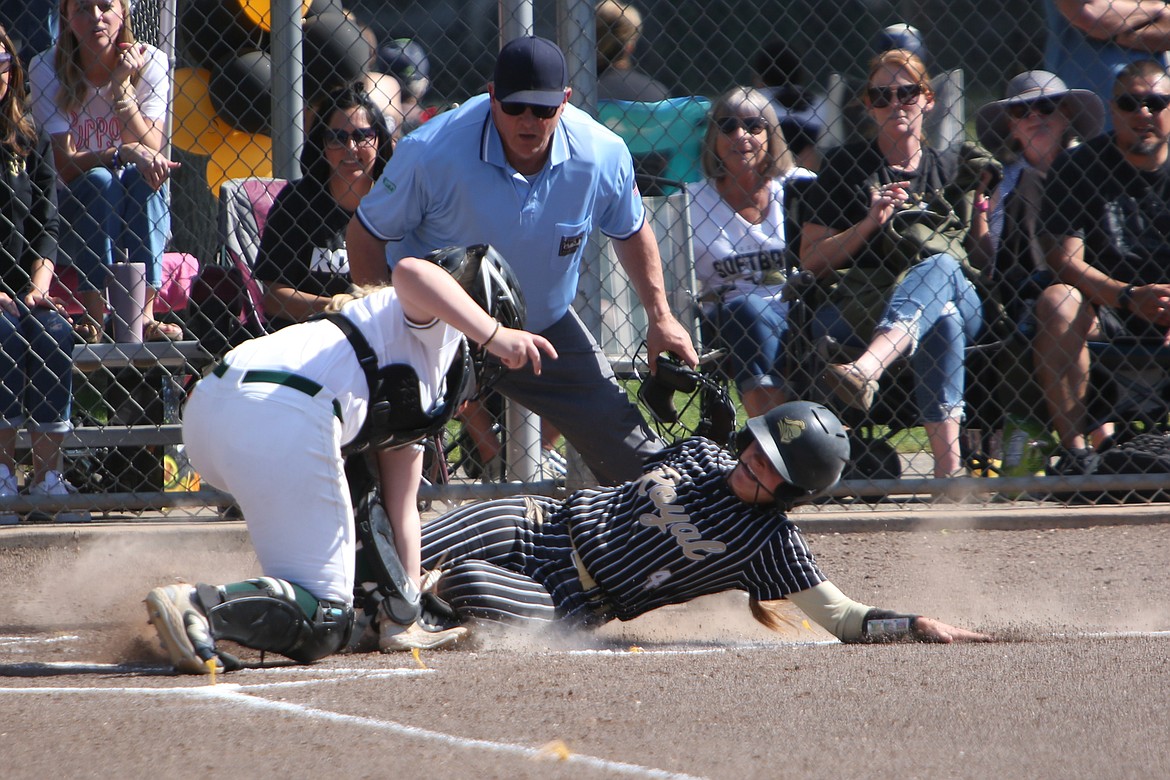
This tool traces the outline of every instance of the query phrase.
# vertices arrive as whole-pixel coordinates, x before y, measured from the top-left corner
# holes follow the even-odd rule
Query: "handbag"
[[[977,145],[967,143],[959,152],[960,170],[949,184],[943,181],[942,166],[935,151],[927,149],[920,192],[912,195],[871,240],[869,255],[877,261],[856,263],[843,271],[829,297],[853,329],[868,341],[894,289],[910,268],[928,257],[945,253],[959,261],[965,274],[976,286],[985,302],[996,300],[988,292],[982,273],[970,264],[966,245],[973,214],[974,189],[982,166],[1002,171],[998,163]],[[884,167],[868,179],[871,188],[890,183],[888,171]],[[999,320],[999,313],[989,312],[989,322]]]

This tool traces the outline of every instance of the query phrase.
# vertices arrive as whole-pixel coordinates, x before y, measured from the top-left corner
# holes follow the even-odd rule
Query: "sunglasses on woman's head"
[[[326,128],[324,138],[324,144],[326,148],[337,149],[343,148],[352,141],[354,145],[358,147],[374,145],[377,140],[377,131],[372,127],[366,128],[356,128],[352,132],[342,129]]]
[[[546,106],[514,102],[510,103],[500,102],[501,109],[506,114],[510,116],[521,116],[526,110],[530,110],[535,118],[547,120],[553,117],[561,106]]]
[[[1007,109],[1009,116],[1017,120],[1022,119],[1032,114],[1043,116],[1049,116],[1058,111],[1060,104],[1059,99],[1045,98],[1009,105]]]
[[[743,118],[732,116],[730,117],[724,117],[714,120],[720,131],[725,134],[731,134],[741,129],[751,135],[757,135],[766,132],[768,128],[768,123],[763,117],[751,117]]]
[[[0,52],[0,73],[5,73],[9,71],[12,65],[13,59],[13,54],[5,52]]]
[[[916,101],[923,91],[922,86],[918,84],[911,84],[894,87],[871,87],[867,89],[867,95],[871,106],[877,108],[886,108],[893,102],[903,105],[909,105]]]
[[[1114,97],[1114,103],[1119,110],[1126,113],[1133,113],[1138,111],[1143,107],[1147,108],[1152,114],[1160,113],[1170,106],[1170,94],[1148,93],[1144,95],[1136,95],[1128,93],[1124,93]]]

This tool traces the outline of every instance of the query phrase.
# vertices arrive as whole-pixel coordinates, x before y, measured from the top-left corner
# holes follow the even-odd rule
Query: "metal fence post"
[[[302,119],[304,112],[303,86],[302,21],[302,7],[299,0],[271,0],[272,24],[272,138],[273,172],[276,177],[292,180],[301,177],[299,158],[304,141],[304,128]]]

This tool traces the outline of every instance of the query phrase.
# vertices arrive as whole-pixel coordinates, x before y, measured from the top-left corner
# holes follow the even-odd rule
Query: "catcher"
[[[221,638],[307,664],[344,648],[354,627],[355,527],[344,456],[367,448],[375,452],[385,510],[394,529],[401,590],[417,610],[420,567],[417,495],[424,453],[416,443],[445,424],[474,389],[473,362],[466,338],[509,369],[530,365],[540,374],[542,354],[557,357],[547,339],[521,330],[526,310],[518,283],[505,260],[490,246],[441,249],[424,259],[408,258],[395,266],[393,285],[334,299],[336,311],[247,342],[230,352],[193,390],[183,414],[183,438],[192,463],[208,481],[230,492],[239,504],[265,577],[224,585],[171,585],[154,589],[146,598],[149,617],[177,670],[198,674],[239,664],[215,645]],[[474,370],[484,382],[487,360],[478,360]]]
[[[649,460],[640,479],[617,486],[580,490],[562,501],[529,495],[463,506],[425,525],[422,538],[422,566],[439,568],[428,576],[431,600],[449,605],[456,620],[441,631],[466,636],[469,626],[455,624],[472,618],[525,624],[553,623],[582,627],[596,626],[613,619],[630,620],[659,607],[737,588],[749,592],[753,616],[768,627],[778,629],[782,622],[767,602],[786,598],[844,643],[911,639],[936,642],[991,641],[991,637],[922,616],[873,607],[850,599],[823,575],[797,527],[784,513],[836,483],[849,457],[849,445],[841,422],[824,406],[796,400],[749,420],[736,437],[737,458],[705,438],[691,438],[666,449]],[[395,650],[394,633],[382,636],[381,650]]]

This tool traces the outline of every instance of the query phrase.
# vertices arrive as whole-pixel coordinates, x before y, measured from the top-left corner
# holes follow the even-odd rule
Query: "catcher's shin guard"
[[[300,587],[281,579],[262,577],[226,586],[197,585],[197,593],[209,620],[213,636],[217,639],[227,639],[253,649],[278,653],[300,663],[310,663],[336,652],[345,646],[353,628],[355,616],[352,607],[340,603],[317,600]]]

